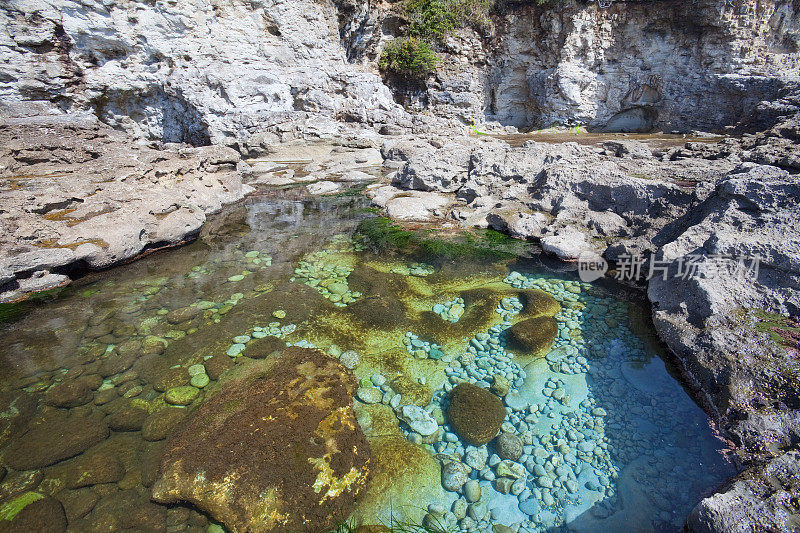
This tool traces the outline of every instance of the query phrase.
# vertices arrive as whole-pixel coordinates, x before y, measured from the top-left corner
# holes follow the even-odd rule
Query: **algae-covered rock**
[[[392,296],[386,294],[380,297],[368,297],[349,304],[348,310],[357,321],[371,328],[389,330],[399,326],[406,320],[407,316],[405,307],[400,300]]]
[[[420,524],[428,504],[432,501],[443,500],[446,494],[441,485],[441,469],[440,462],[422,447],[409,441],[401,435],[383,436],[373,438],[371,443],[374,461],[372,468],[371,478],[366,491],[360,498],[352,518],[355,523],[364,525],[389,524],[392,519],[405,523]]]
[[[369,473],[370,449],[354,415],[351,401],[358,382],[340,363],[317,350],[292,347],[271,358],[241,365],[227,375],[216,393],[176,428],[167,443],[161,463],[160,477],[152,487],[153,498],[162,503],[189,502],[209,513],[233,532],[322,531],[347,518],[353,509],[356,497],[364,487]]]
[[[490,392],[477,386],[465,383],[461,383],[451,391],[448,412],[449,421],[459,436],[468,443],[478,446],[484,445],[496,436],[505,417],[506,412],[502,402],[499,398]]]
[[[198,396],[201,390],[193,386],[179,386],[167,390],[165,396],[165,401],[170,404],[175,405],[183,406],[191,404]]]
[[[55,498],[47,497],[37,492],[26,492],[14,499],[5,503],[0,508],[0,531],[25,533],[34,532],[45,532],[60,533],[66,531],[67,521],[62,504]]]
[[[518,297],[523,306],[521,314],[526,317],[553,316],[557,314],[561,309],[559,302],[550,294],[544,291],[537,289],[532,289],[519,292]]]
[[[401,375],[391,382],[392,389],[397,393],[401,394],[403,403],[416,405],[424,407],[430,403],[432,398],[432,393],[429,387],[421,384],[417,381],[406,375]]]
[[[32,423],[27,432],[10,443],[3,455],[3,462],[16,470],[31,470],[45,467],[83,452],[107,437],[110,431],[104,421],[83,418],[76,415],[70,416],[61,411],[56,411]]]
[[[549,316],[539,316],[520,321],[512,326],[509,330],[509,340],[512,346],[520,350],[524,351],[526,356],[544,356],[549,350],[558,333],[558,328],[557,321],[553,318]]]

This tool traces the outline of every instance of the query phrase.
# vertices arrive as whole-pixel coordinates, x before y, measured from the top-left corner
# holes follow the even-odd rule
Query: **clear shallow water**
[[[153,429],[171,398],[163,392],[192,383],[199,403],[219,372],[247,356],[247,344],[266,337],[304,346],[316,346],[338,357],[343,351],[359,354],[354,371],[362,384],[355,404],[359,421],[372,444],[375,465],[372,484],[357,506],[354,522],[376,523],[391,516],[420,522],[430,504],[434,512],[447,511],[450,520],[459,519],[457,530],[485,530],[492,523],[538,532],[564,527],[577,531],[679,530],[691,506],[733,472],[718,451],[722,446],[713,436],[704,414],[670,375],[645,317],[646,311],[616,290],[578,282],[527,262],[375,254],[349,238],[363,212],[364,202],[358,198],[314,201],[258,198],[214,218],[196,244],[162,253],[102,274],[93,274],[45,301],[25,303],[0,325],[0,444],[7,455],[15,443],[22,442],[29,423],[45,417],[53,427],[73,425],[75,418],[106,421],[113,429],[109,435],[75,458],[60,461],[34,450],[25,473],[10,470],[1,484],[0,497],[7,501],[26,491],[55,496],[65,505],[71,528],[88,531],[104,523],[119,528],[168,523],[183,530],[206,530],[207,519],[196,511],[147,503],[163,437],[169,433]],[[504,429],[523,444],[522,458],[500,465],[494,444],[477,448],[463,444],[442,413],[447,411],[448,391],[462,380],[490,387],[501,374],[508,382]],[[508,326],[532,314],[527,295],[533,288],[549,293],[560,305],[556,342],[540,358],[508,347]],[[439,468],[453,460],[477,466],[470,473],[482,494],[476,503],[444,489]],[[80,460],[99,451],[119,459],[120,471],[96,484],[72,488],[84,467]],[[417,404],[439,423],[432,434],[415,433],[395,412]],[[92,383],[89,391],[59,387],[81,377]],[[55,442],[41,442],[41,448],[58,448]],[[340,356],[352,364],[353,353]]]

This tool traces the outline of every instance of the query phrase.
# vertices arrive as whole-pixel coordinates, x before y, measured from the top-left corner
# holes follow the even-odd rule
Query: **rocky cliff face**
[[[757,106],[759,102],[776,100],[800,67],[800,10],[796,1],[780,0],[774,2],[702,0],[688,4],[680,0],[617,2],[605,10],[594,3],[561,2],[556,8],[535,6],[533,2],[512,2],[498,18],[494,37],[483,41],[467,32],[448,40],[453,56],[450,64],[429,87],[427,99],[438,112],[521,127],[544,127],[554,124],[582,124],[614,130],[693,129],[715,130],[742,122],[760,130],[771,126],[776,115],[798,111]]]
[[[0,33],[0,95],[5,113],[90,110],[105,122],[142,138],[195,144],[230,143],[286,121],[301,122],[312,116],[330,119],[316,122],[310,129],[336,130],[333,120],[413,126],[411,117],[396,103],[377,75],[347,64],[346,51],[339,39],[339,13],[331,1],[231,0],[190,0],[186,2],[145,2],[130,0],[110,3],[92,0],[13,0],[0,6],[0,22],[5,30]],[[39,108],[31,107],[30,101],[39,101]]]
[[[404,26],[399,4],[348,0],[194,0],[178,3],[128,0],[111,3],[94,0],[11,0],[0,5],[0,57],[0,115],[89,111],[107,123],[141,138],[198,145],[243,143],[255,133],[270,131],[286,136],[340,134],[346,122],[391,131],[436,129],[473,120],[523,128],[565,123],[622,129],[717,129],[744,121],[765,130],[777,115],[797,112],[798,102],[758,107],[760,102],[778,100],[800,65],[800,10],[795,0],[699,0],[690,6],[677,0],[630,1],[602,9],[597,4],[572,1],[541,7],[532,2],[505,2],[484,36],[466,29],[447,37],[442,45],[442,66],[421,91],[392,91],[381,81],[376,67],[381,48]],[[445,121],[414,111],[429,111]],[[410,114],[394,100],[408,105]]]

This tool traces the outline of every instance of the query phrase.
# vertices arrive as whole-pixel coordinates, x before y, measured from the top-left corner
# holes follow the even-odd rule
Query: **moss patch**
[[[480,446],[487,443],[496,436],[506,415],[505,409],[501,400],[491,392],[471,384],[461,383],[450,392],[450,404],[448,410],[448,418],[456,432],[463,440],[476,446]]]
[[[521,357],[544,356],[549,350],[558,333],[558,326],[557,322],[553,317],[547,316],[537,316],[539,317],[529,318],[515,324],[509,329],[509,339],[511,346],[521,352]]]

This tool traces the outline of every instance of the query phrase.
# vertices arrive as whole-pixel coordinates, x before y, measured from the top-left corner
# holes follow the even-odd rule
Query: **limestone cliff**
[[[760,131],[774,125],[774,116],[799,110],[758,104],[779,99],[787,86],[797,82],[800,65],[800,5],[790,0],[763,1],[755,0],[697,0],[693,2],[666,0],[619,1],[604,9],[593,2],[566,2],[538,6],[533,2],[511,2],[496,16],[493,36],[482,39],[471,30],[448,38],[445,66],[429,84],[424,98],[436,113],[524,128],[540,128],[555,124],[589,125],[614,129],[696,129],[717,130],[740,122]]]
[[[386,131],[434,129],[450,125],[475,121],[525,128],[562,124],[582,124],[615,129],[717,129],[742,122],[765,130],[776,115],[797,112],[798,103],[762,104],[780,99],[800,67],[800,8],[796,0],[697,0],[691,3],[675,0],[619,0],[606,9],[593,2],[571,0],[539,6],[533,1],[501,1],[482,35],[467,29],[449,35],[440,46],[441,66],[419,91],[390,90],[378,75],[377,62],[382,47],[404,27],[402,3],[346,0],[189,0],[185,1],[11,0],[0,5],[0,116],[87,111],[109,124],[141,138],[172,142],[237,144],[264,130],[287,136],[340,134],[344,124],[366,125]]]
[[[390,92],[377,75],[347,63],[345,48],[340,45],[337,8],[328,0],[202,0],[146,2],[131,0],[110,3],[97,0],[12,0],[0,6],[0,94],[4,115],[37,112],[90,110],[106,123],[143,138],[195,144],[222,143],[231,144],[255,131],[286,122],[303,122],[310,114],[329,118],[330,122],[316,120],[311,130],[335,129],[332,120],[412,126],[411,117],[393,101]],[[40,101],[39,108],[31,107],[30,101]]]

